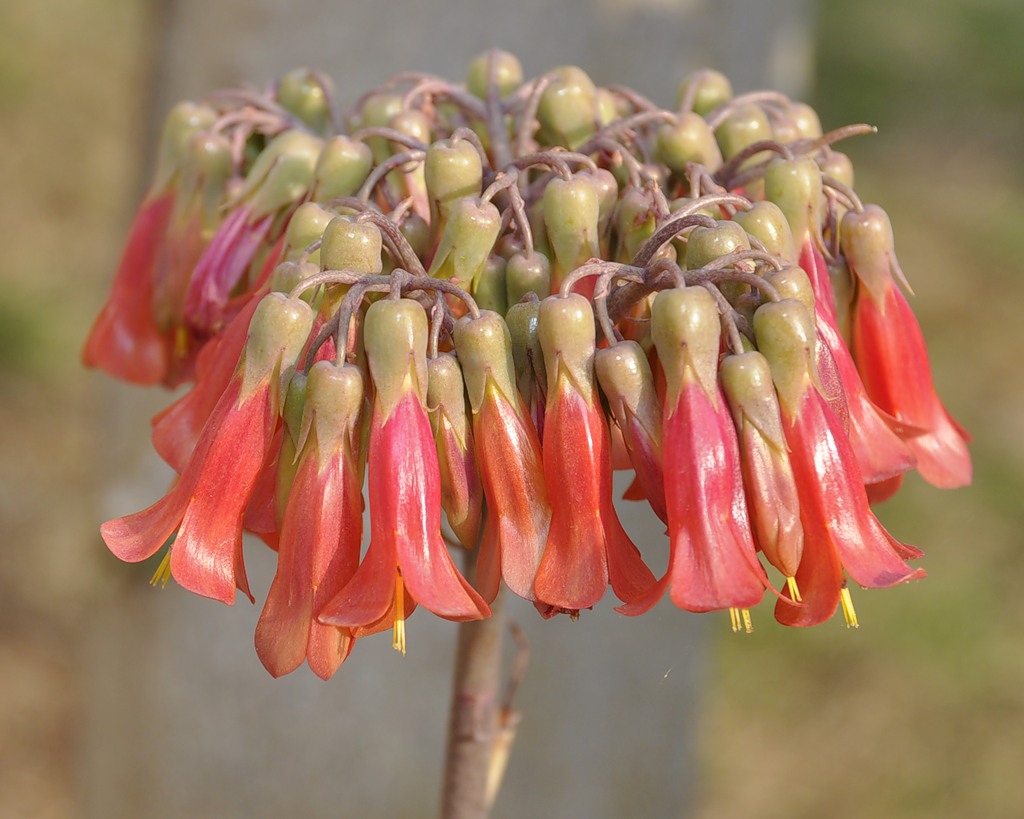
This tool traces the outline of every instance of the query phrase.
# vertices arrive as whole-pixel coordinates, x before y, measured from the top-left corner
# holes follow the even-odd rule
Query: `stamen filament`
[[[802,598],[800,594],[798,586],[795,577],[787,577],[786,580],[788,589],[791,597],[794,602],[802,602]]]
[[[168,548],[156,570],[149,581],[151,586],[155,587],[159,585],[161,588],[165,588],[171,576],[170,563],[171,550]]]

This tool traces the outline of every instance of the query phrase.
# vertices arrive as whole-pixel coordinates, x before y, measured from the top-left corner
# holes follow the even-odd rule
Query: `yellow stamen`
[[[733,632],[735,633],[739,631],[741,627],[741,622],[739,610],[736,608],[730,608],[729,610]]]
[[[788,590],[793,601],[798,602],[802,602],[802,598],[800,594],[798,586],[795,577],[787,577],[786,579]]]
[[[154,587],[158,585],[162,588],[165,588],[171,576],[170,563],[171,550],[168,548],[159,565],[150,580],[150,585]]]
[[[843,611],[846,622],[848,628],[859,628],[859,624],[849,588],[844,585],[841,591],[841,599]]]
[[[393,648],[405,655],[406,650],[404,583],[403,579],[400,573],[396,573],[395,597],[394,608],[393,643]]]
[[[750,634],[753,630],[751,615],[749,609],[743,608],[741,611],[742,620],[745,633]]]

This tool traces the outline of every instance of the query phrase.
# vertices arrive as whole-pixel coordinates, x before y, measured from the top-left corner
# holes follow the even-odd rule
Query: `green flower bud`
[[[510,337],[516,385],[528,407],[543,406],[545,402],[547,383],[546,369],[538,333],[539,310],[540,302],[531,300],[519,302],[510,306],[505,319]]]
[[[658,160],[680,175],[685,172],[687,164],[691,162],[703,165],[713,174],[722,164],[722,154],[714,135],[703,118],[694,112],[686,112],[679,115],[675,124],[664,124],[656,131],[655,146],[655,154]]]
[[[813,316],[799,300],[784,299],[777,302],[770,302],[763,305],[755,312],[753,323],[758,350],[768,360],[780,402],[791,417],[798,411],[804,391],[810,388],[815,371],[815,356],[816,334]]]
[[[817,154],[816,161],[823,175],[828,176],[852,188],[854,187],[854,170],[852,161],[848,155],[839,151],[831,150],[826,153]]]
[[[464,138],[453,143],[449,138],[432,143],[427,151],[424,166],[425,182],[429,200],[431,226],[435,235],[439,237],[443,232],[451,210],[459,200],[465,197],[478,197],[481,192],[483,173],[480,155],[473,144]]]
[[[705,288],[697,286],[661,291],[654,300],[651,318],[651,334],[666,376],[666,407],[673,407],[677,404],[686,371],[690,371],[706,394],[717,404],[717,374],[720,345],[721,325],[717,306],[712,296]]]
[[[597,123],[599,127],[603,127],[611,123],[620,118],[623,114],[619,109],[615,95],[607,89],[602,87],[596,89],[595,96],[597,111]]]
[[[615,216],[615,226],[617,238],[617,246],[614,260],[627,264],[632,260],[640,246],[653,234],[657,226],[655,210],[650,191],[633,187],[624,191],[619,201],[619,205]]]
[[[388,417],[407,391],[414,390],[422,403],[425,399],[427,376],[426,351],[428,332],[428,319],[423,307],[415,300],[385,298],[372,303],[366,313],[363,326],[363,341],[373,383],[384,417]]]
[[[282,107],[294,114],[318,133],[326,133],[330,124],[330,102],[334,91],[329,78],[305,68],[291,70],[281,78],[277,85],[277,98]]]
[[[298,259],[307,247],[322,237],[327,226],[336,214],[326,210],[315,202],[306,202],[298,207],[289,222],[285,234],[286,258],[291,259]],[[320,250],[316,249],[308,257],[308,261],[320,267]]]
[[[813,107],[805,103],[796,102],[791,105],[788,113],[790,118],[794,123],[801,139],[816,139],[822,135],[822,130],[819,116]]]
[[[690,231],[687,243],[686,269],[697,269],[729,253],[750,248],[749,240],[743,227],[732,221],[718,221],[716,227],[697,227]]]
[[[490,75],[493,66],[496,84],[501,98],[505,98],[515,91],[523,82],[523,71],[520,62],[516,56],[505,51],[493,50],[478,55],[470,63],[467,74],[467,89],[475,96],[481,99],[486,99]]]
[[[357,273],[376,274],[382,272],[382,239],[379,229],[371,223],[361,223],[353,221],[352,217],[342,215],[333,218],[324,230],[320,253],[321,265],[323,270],[349,270]]]
[[[551,275],[550,262],[546,256],[538,252],[528,253],[521,251],[509,256],[505,273],[507,303],[510,307],[521,301],[524,296],[532,292],[542,299],[551,293]]]
[[[283,396],[280,390],[290,377],[295,361],[305,345],[313,325],[314,313],[308,304],[300,299],[294,299],[273,291],[262,298],[256,308],[250,323],[243,356],[243,379],[240,394],[242,400],[251,395],[260,383],[269,378],[280,400]]]
[[[843,216],[840,229],[840,239],[842,251],[851,269],[856,271],[858,282],[866,288],[875,302],[883,305],[894,275],[907,284],[896,262],[894,236],[890,220],[884,210],[877,205],[867,204],[861,213],[850,211]]]
[[[428,272],[430,276],[449,279],[461,286],[472,288],[493,249],[501,228],[501,216],[495,205],[475,197],[466,197],[457,201],[450,213],[449,218]]]
[[[402,110],[402,97],[396,94],[386,93],[373,93],[365,98],[360,109],[360,126],[365,127],[384,127],[389,125],[393,117]],[[382,137],[372,137],[365,140],[371,149],[375,164],[379,163],[391,156],[391,144]]]
[[[571,294],[565,297],[554,295],[542,300],[539,305],[537,330],[548,378],[548,394],[556,392],[559,377],[566,376],[573,381],[576,389],[588,402],[592,400],[593,386],[593,362],[596,332],[593,309],[589,300],[580,294]]]
[[[815,231],[820,229],[821,221],[822,195],[821,170],[812,158],[803,157],[792,159],[777,159],[768,166],[764,175],[765,198],[779,206],[789,223],[795,243],[801,245]]]
[[[322,140],[301,131],[294,130],[281,133],[267,145],[254,162],[237,196],[238,201],[249,200],[254,216],[268,215],[296,202],[307,193],[313,180],[313,174],[323,146]]]
[[[461,365],[470,404],[474,413],[479,412],[484,400],[488,377],[510,402],[516,403],[516,393],[510,335],[508,327],[498,314],[488,311],[482,311],[478,317],[464,316],[456,322],[454,333],[455,351]]]
[[[661,424],[661,409],[650,364],[642,347],[636,341],[624,340],[609,347],[597,349],[594,360],[595,372],[599,384],[612,410],[612,414],[621,425],[628,413],[636,417],[645,429],[660,436]]]
[[[547,183],[542,197],[545,229],[555,257],[555,287],[566,274],[599,253],[598,239],[599,235],[598,224],[600,209],[598,190],[592,176],[588,174],[578,174],[569,179],[556,178]]]
[[[284,261],[277,265],[271,273],[269,284],[269,291],[287,294],[300,283],[309,277],[319,272],[319,266],[311,262],[300,263],[296,261]]]
[[[608,170],[601,167],[593,171],[586,172],[592,179],[597,192],[599,204],[598,221],[599,235],[604,236],[618,201],[619,185],[614,175]]]
[[[418,258],[422,260],[427,257],[429,251],[431,239],[430,226],[421,215],[409,211],[400,226],[400,231]]]
[[[780,208],[771,201],[758,201],[748,210],[738,212],[733,218],[746,232],[761,241],[768,252],[795,264],[798,258],[789,224]]]
[[[596,132],[598,117],[596,89],[588,75],[576,66],[564,66],[551,72],[555,77],[542,93],[537,115],[542,128],[541,138],[548,144],[558,144],[573,150],[581,145]]]
[[[493,252],[487,259],[480,273],[473,283],[472,294],[480,308],[488,310],[504,315],[507,309],[506,270],[506,260]]]
[[[810,280],[806,272],[798,266],[792,265],[777,271],[770,271],[764,277],[776,288],[783,299],[794,299],[802,303],[811,315],[815,316],[815,294]]]
[[[366,143],[355,141],[344,135],[338,135],[326,142],[318,159],[314,174],[316,198],[322,202],[337,198],[355,195],[367,178],[373,166],[372,152]]]
[[[763,109],[754,103],[740,106],[727,117],[715,131],[715,136],[724,158],[728,160],[755,142],[771,139],[773,135],[771,126]]]
[[[193,136],[210,128],[217,119],[217,112],[208,106],[187,102],[180,102],[169,111],[164,121],[158,152],[156,173],[150,188],[151,194],[164,193],[180,169],[181,164]]]
[[[676,107],[680,107],[692,86],[696,85],[693,95],[692,111],[702,117],[722,104],[732,99],[733,94],[731,85],[727,77],[718,71],[705,69],[697,72],[684,79],[677,92]]]

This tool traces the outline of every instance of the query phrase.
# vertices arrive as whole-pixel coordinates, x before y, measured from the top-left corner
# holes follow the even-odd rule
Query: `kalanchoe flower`
[[[667,380],[663,421],[663,458],[670,542],[669,566],[666,575],[641,598],[618,609],[629,615],[642,614],[656,604],[667,587],[676,606],[692,611],[751,608],[761,600],[768,581],[756,556],[743,489],[742,474],[735,428],[717,378],[720,328],[718,310],[709,292],[698,286],[659,292],[653,306],[652,333]]]
[[[199,331],[216,332],[223,326],[230,297],[239,285],[251,292],[258,282],[244,283],[244,276],[253,264],[275,221],[282,218],[307,192],[313,180],[313,174],[322,146],[322,141],[302,131],[288,131],[273,139],[255,161],[231,207],[230,213],[196,264],[185,298],[184,315],[189,325]]]
[[[364,343],[375,391],[370,427],[369,496],[372,539],[365,557],[353,577],[320,613],[321,622],[352,628],[371,627],[383,619],[394,619],[396,648],[404,649],[404,619],[406,615],[406,588],[411,599],[448,620],[471,620],[489,616],[489,607],[455,568],[441,535],[441,484],[437,455],[425,406],[427,321],[423,308],[415,301],[386,299],[369,306],[364,323]]]
[[[871,512],[856,458],[846,434],[815,385],[813,348],[816,340],[813,321],[802,303],[791,298],[760,306],[753,318],[758,347],[769,363],[779,398],[783,430],[790,448],[790,460],[797,485],[804,538],[803,554],[796,576],[803,605],[797,608],[780,601],[776,608],[776,617],[786,625],[803,626],[818,624],[832,617],[846,590],[844,571],[856,582],[868,588],[881,588],[924,576],[923,570],[909,568],[904,559],[920,556],[919,550],[894,540]]]
[[[592,175],[579,172],[569,179],[554,178],[545,186],[543,197],[543,214],[545,230],[553,252],[552,289],[557,290],[568,273],[591,258],[599,255],[599,227],[600,201],[598,188]],[[593,292],[593,279],[584,279],[576,287],[577,292]]]
[[[473,429],[479,467],[487,508],[484,534],[478,561],[477,582],[485,599],[494,599],[500,578],[516,595],[534,600],[534,582],[547,538],[551,515],[542,465],[540,440],[515,385],[509,330],[498,315],[483,310],[478,317],[465,316],[456,324],[454,336],[456,352],[461,362],[473,418]]]
[[[219,399],[182,474],[165,497],[146,510],[105,523],[100,531],[110,550],[122,560],[136,562],[150,557],[177,531],[170,555],[170,572],[179,584],[194,592],[233,605],[236,586],[249,595],[242,557],[242,517],[261,469],[269,453],[279,415],[283,384],[311,329],[314,314],[306,303],[273,292],[262,299],[253,317],[242,357],[227,389]]]
[[[720,373],[723,390],[729,403],[737,430],[744,481],[755,541],[770,563],[788,578],[795,576],[803,550],[803,532],[800,522],[798,493],[783,432],[778,402],[767,361],[758,351],[747,352],[726,356],[721,363]]]
[[[637,342],[627,340],[597,351],[595,355],[595,373],[619,430],[635,473],[640,492],[648,501],[655,514],[664,522],[668,522],[665,500],[661,407],[656,393],[654,379],[646,354]]]
[[[359,563],[362,535],[362,492],[364,455],[362,447],[365,394],[362,372],[355,366],[319,361],[310,369],[301,424],[298,462],[288,497],[280,534],[277,570],[256,628],[255,641],[258,656],[274,677],[291,672],[305,660],[317,675],[327,680],[350,653],[355,638],[348,628],[319,623],[315,617],[355,574]]]
[[[651,587],[656,581],[621,524],[614,509],[610,437],[606,420],[600,406],[594,378],[595,324],[590,300],[576,293],[566,297],[552,296],[541,302],[538,328],[548,379],[542,459],[552,513],[546,544],[534,586],[538,600],[571,614],[593,606],[602,596],[610,581],[615,594],[627,603]]]
[[[921,329],[895,279],[906,282],[895,256],[891,225],[883,209],[869,204],[862,213],[848,212],[842,221],[841,242],[850,270],[857,283],[852,319],[853,348],[865,385],[873,401],[916,432],[907,437],[907,443],[917,458],[917,469],[925,479],[940,488],[953,488],[970,484],[972,475],[971,459],[966,445],[967,435],[951,417],[937,396],[932,379],[930,363]]]
[[[457,358],[451,354],[442,354],[428,360],[428,382],[426,399],[440,468],[442,505],[452,530],[461,543],[468,548],[474,548],[478,540],[483,512],[483,496],[461,369]]]

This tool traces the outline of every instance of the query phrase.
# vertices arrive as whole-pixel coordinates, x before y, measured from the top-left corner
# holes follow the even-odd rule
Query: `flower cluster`
[[[856,197],[849,158],[831,147],[840,139],[872,130],[858,125],[823,134],[813,109],[768,91],[734,97],[724,76],[704,70],[683,82],[676,110],[662,110],[629,88],[597,88],[580,68],[562,67],[526,82],[513,56],[495,51],[473,61],[464,86],[426,75],[402,75],[364,96],[353,113],[338,117],[326,77],[294,71],[266,90],[230,90],[172,109],[164,130],[155,179],[138,213],[108,300],[85,343],[84,362],[133,383],[193,386],[153,420],[153,444],[179,477],[157,504],[101,526],[106,545],[122,560],[142,561],[168,547],[156,577],[231,605],[238,589],[252,598],[243,563],[242,530],[253,532],[279,555],[255,634],[258,656],[275,677],[303,664],[329,678],[361,637],[387,629],[404,651],[406,620],[418,605],[456,622],[486,617],[502,583],[547,617],[592,608],[610,586],[625,615],[642,615],[665,595],[688,611],[730,610],[735,628],[749,628],[749,610],[770,592],[779,622],[800,627],[827,621],[839,607],[856,624],[848,582],[879,589],[924,575],[906,562],[922,553],[888,534],[868,505],[892,495],[911,468],[938,487],[961,487],[972,478],[966,436],[939,402],[885,212]],[[613,492],[613,469],[634,470],[627,498],[646,501],[668,529],[668,571],[656,578],[618,519]],[[472,584],[461,574],[449,552],[476,550]],[[368,495],[370,532],[364,553],[363,506]]]

